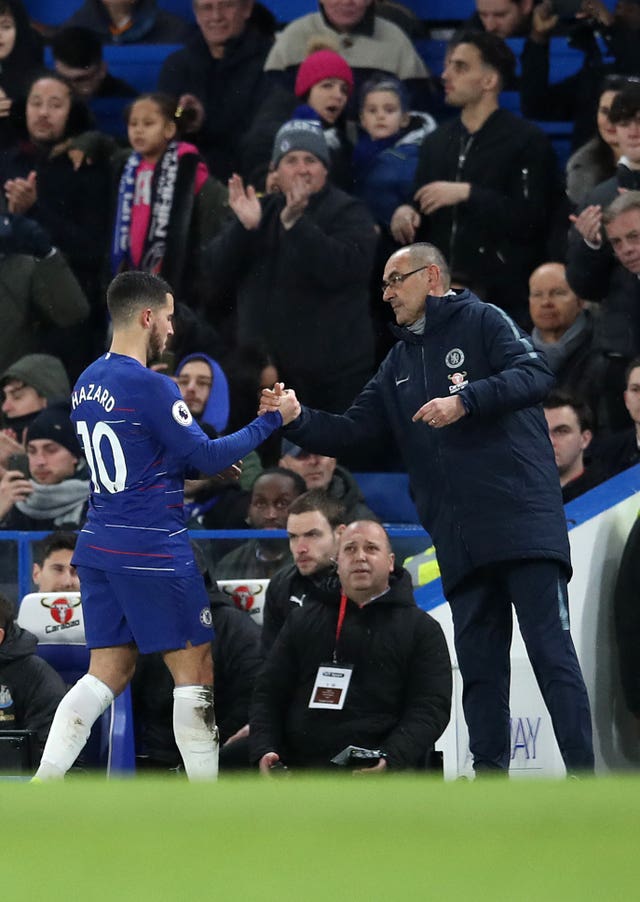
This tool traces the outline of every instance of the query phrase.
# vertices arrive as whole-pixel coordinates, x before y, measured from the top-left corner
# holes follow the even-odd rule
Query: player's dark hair
[[[149,273],[138,271],[128,271],[119,274],[112,281],[107,290],[107,305],[112,318],[115,324],[126,322],[137,312],[147,307],[156,308],[162,308],[167,303],[167,294],[174,294],[168,283],[160,277]]]
[[[4,595],[0,594],[0,629],[7,630],[15,620],[15,610],[12,602],[8,599]]]
[[[47,536],[43,539],[33,544],[32,549],[33,561],[41,567],[50,555],[60,550],[65,550],[74,551],[77,543],[77,535],[72,532],[56,531]]]
[[[321,489],[313,489],[305,492],[294,500],[289,509],[289,515],[294,514],[300,514],[312,512],[318,512],[323,515],[328,522],[332,529],[336,529],[339,525],[345,523],[345,508],[341,503],[329,496],[325,490]]]

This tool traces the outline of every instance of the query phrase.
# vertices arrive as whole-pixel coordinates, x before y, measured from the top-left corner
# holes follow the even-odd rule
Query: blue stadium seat
[[[25,5],[30,18],[41,23],[49,25],[58,25],[63,22],[79,9],[82,4],[83,0],[26,0]]]
[[[71,685],[88,672],[90,651],[84,644],[84,623],[78,595],[74,593],[61,593],[58,599],[54,593],[30,593],[23,598],[18,613],[18,624],[33,633],[38,640],[37,653],[58,672],[66,684]],[[83,763],[106,768],[107,775],[127,775],[135,771],[135,747],[131,693],[128,686],[114,701],[94,727],[83,754]]]
[[[288,23],[307,14],[318,11],[318,5],[316,0],[263,0],[264,5],[273,13],[279,23]]]
[[[370,509],[385,523],[406,523],[415,524],[419,523],[418,514],[409,492],[409,481],[406,473],[352,473],[360,488]]]
[[[172,53],[183,46],[179,44],[130,44],[128,45],[104,45],[103,54],[111,74],[126,81],[141,93],[145,93],[156,89],[160,71],[165,59]],[[52,68],[53,64],[51,49],[48,45],[45,49],[45,65]]]
[[[161,9],[179,16],[190,23],[195,21],[194,17],[192,0],[158,0],[158,7]]]
[[[105,45],[104,50],[104,57],[107,62],[109,70],[113,75],[126,81],[134,87],[141,93],[152,91],[156,89],[160,71],[165,59],[172,53],[182,47],[178,44],[137,44],[135,45]]]
[[[409,0],[406,4],[419,18],[428,22],[447,21],[463,21],[473,15],[475,8],[474,0]]]

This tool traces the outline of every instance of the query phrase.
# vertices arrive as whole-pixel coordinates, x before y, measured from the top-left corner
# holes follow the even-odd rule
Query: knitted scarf
[[[141,270],[157,274],[160,272],[164,257],[169,220],[172,207],[179,162],[177,142],[171,141],[156,168],[153,178],[150,221],[140,265]],[[130,256],[130,233],[133,201],[135,189],[136,173],[141,160],[140,154],[134,152],[129,157],[125,165],[120,181],[111,257],[111,267],[114,274],[131,265]]]
[[[25,499],[16,503],[16,508],[25,515],[36,520],[52,520],[57,525],[64,523],[79,523],[83,507],[89,498],[89,481],[76,478],[69,478],[58,484],[52,485],[43,485],[30,481],[35,490]]]

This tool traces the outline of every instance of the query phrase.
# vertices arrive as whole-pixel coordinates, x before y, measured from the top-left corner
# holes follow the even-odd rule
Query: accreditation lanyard
[[[335,641],[331,664],[321,664],[318,670],[309,703],[309,708],[321,708],[327,710],[341,710],[344,705],[353,669],[347,666],[338,666],[337,661],[337,647],[346,613],[347,601],[347,596],[343,593],[341,597],[336,628]]]

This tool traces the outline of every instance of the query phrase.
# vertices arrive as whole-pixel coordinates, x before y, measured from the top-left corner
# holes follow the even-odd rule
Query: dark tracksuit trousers
[[[521,632],[534,673],[551,718],[555,735],[568,772],[593,771],[594,763],[589,701],[569,629],[567,582],[563,567],[556,560],[532,560],[498,562],[475,571],[449,594],[453,618],[456,649],[463,682],[463,704],[476,771],[495,769],[507,771],[510,761],[510,723],[509,719],[510,649],[512,634],[512,604],[516,611]]]

